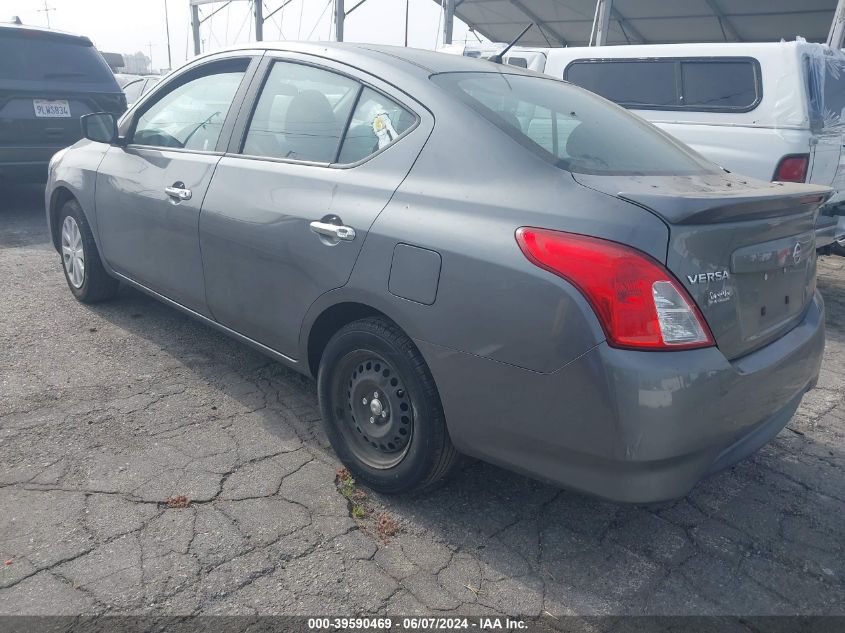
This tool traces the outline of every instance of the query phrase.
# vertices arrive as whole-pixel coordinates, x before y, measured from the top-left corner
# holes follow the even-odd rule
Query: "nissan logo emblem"
[[[800,243],[796,243],[793,250],[792,255],[793,260],[794,264],[798,264],[800,260],[801,256],[802,250]]]

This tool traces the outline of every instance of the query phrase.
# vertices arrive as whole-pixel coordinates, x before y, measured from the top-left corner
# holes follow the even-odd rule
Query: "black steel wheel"
[[[322,357],[318,377],[318,393],[326,432],[337,454],[356,479],[380,492],[405,492],[425,488],[445,478],[457,464],[458,456],[449,438],[438,393],[429,370],[412,341],[394,324],[384,319],[372,318],[354,322],[344,327],[330,340]]]
[[[337,374],[336,384],[338,392],[334,395],[338,404],[346,400],[347,408],[337,407],[336,414],[344,423],[341,427],[351,450],[357,458],[372,468],[381,469],[389,468],[399,463],[406,454],[413,436],[414,415],[407,390],[398,372],[382,357],[364,350],[352,351],[342,358],[336,370]]]

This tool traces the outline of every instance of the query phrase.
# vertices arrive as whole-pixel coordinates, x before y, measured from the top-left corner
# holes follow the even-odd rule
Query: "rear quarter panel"
[[[604,340],[604,333],[582,294],[568,282],[529,263],[515,241],[515,230],[521,226],[537,226],[607,238],[635,246],[660,260],[665,259],[669,231],[660,219],[639,207],[578,185],[571,175],[535,157],[491,124],[457,102],[452,109],[442,102],[435,114],[435,129],[413,168],[369,233],[349,282],[333,299],[324,296],[323,301],[356,300],[380,309],[400,324],[412,338],[539,372],[552,372]],[[442,260],[435,300],[430,306],[393,295],[388,286],[394,248],[401,243],[436,251]]]

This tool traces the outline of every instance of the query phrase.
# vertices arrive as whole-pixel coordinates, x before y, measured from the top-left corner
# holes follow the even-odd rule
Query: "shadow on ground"
[[[374,497],[377,512],[387,511],[401,520],[408,532],[397,539],[405,546],[429,548],[430,566],[445,593],[426,606],[450,610],[470,601],[506,612],[601,613],[820,613],[845,611],[845,559],[841,556],[845,525],[839,519],[845,498],[845,456],[841,451],[844,414],[841,408],[817,418],[804,411],[772,444],[746,462],[702,482],[687,499],[657,507],[624,506],[587,498],[478,462],[469,465],[442,489],[416,497]],[[256,353],[130,289],[116,303],[92,308],[103,318],[187,362],[200,381],[208,381],[229,397],[240,399],[240,388],[230,390],[220,374],[252,366],[241,377],[259,388],[265,401],[281,400],[293,389],[307,401],[309,414],[292,422],[268,408],[261,414],[268,431],[285,434],[291,424],[310,450],[332,456],[318,421],[314,383]],[[841,314],[845,280],[825,277],[820,285],[836,318],[828,329],[831,342],[842,350]],[[836,427],[814,438],[820,424]],[[242,400],[245,407],[255,403],[254,392]],[[192,362],[198,355],[208,361]],[[447,580],[439,577],[448,568]]]
[[[0,574],[2,612],[48,612],[273,613],[311,612],[498,613],[543,617],[577,614],[817,614],[845,612],[845,524],[841,521],[845,492],[845,444],[843,440],[845,373],[845,260],[824,259],[818,285],[827,298],[829,342],[820,387],[808,394],[788,430],[752,458],[701,483],[687,499],[657,507],[622,506],[590,499],[478,462],[470,463],[442,489],[413,497],[384,497],[367,492],[368,517],[356,522],[335,488],[334,469],[338,466],[321,428],[313,382],[134,290],[124,289],[114,302],[87,307],[71,300],[38,211],[0,212],[0,268],[10,281],[9,306],[0,329],[0,382],[7,396],[0,398],[0,503],[15,509],[0,525],[0,555],[20,561]],[[401,532],[382,540],[373,526],[383,512],[399,521]],[[192,497],[190,508],[168,508],[163,500],[178,493]],[[29,192],[21,200],[37,206],[37,195]]]

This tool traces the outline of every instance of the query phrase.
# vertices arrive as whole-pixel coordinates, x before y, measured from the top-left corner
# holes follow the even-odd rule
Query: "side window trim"
[[[343,127],[333,160],[331,165],[337,165],[346,140],[348,132],[356,110],[358,106],[364,90],[364,86],[359,80],[356,94]]]
[[[416,109],[408,106],[406,101],[386,92],[382,89],[351,73],[331,66],[321,64],[317,61],[305,60],[297,58],[265,55],[257,66],[245,92],[242,104],[233,128],[229,143],[223,151],[227,156],[251,160],[260,160],[283,163],[306,165],[336,169],[344,169],[353,168],[365,163],[402,140],[420,125],[421,118]],[[335,157],[335,162],[329,163],[310,161],[292,158],[287,158],[247,155],[242,153],[253,115],[265,84],[275,63],[292,63],[304,65],[340,75],[358,83],[358,90],[340,139]],[[341,152],[350,125],[364,88],[369,88],[395,102],[414,116],[414,122],[388,146],[382,148],[359,161],[351,163],[336,163]]]
[[[630,104],[622,102],[616,102],[627,109],[646,110],[733,113],[743,113],[752,111],[759,106],[763,98],[763,91],[761,67],[758,59],[748,56],[709,56],[707,57],[660,57],[638,58],[581,58],[570,61],[565,67],[563,73],[563,79],[569,81],[569,70],[577,64],[625,63],[644,62],[674,62],[674,77],[676,97],[676,104],[668,106],[653,104]],[[747,106],[738,107],[734,106],[718,106],[708,107],[697,105],[688,106],[684,103],[682,67],[684,63],[710,63],[714,64],[736,62],[748,63],[752,66],[754,77],[755,99],[753,103]]]
[[[242,105],[244,97],[261,60],[261,55],[250,54],[243,56],[230,56],[214,58],[188,69],[173,81],[167,81],[166,89],[155,95],[154,99],[147,100],[141,109],[134,111],[128,123],[126,134],[127,139],[131,139],[134,135],[138,119],[149,109],[174,90],[183,85],[207,74],[214,74],[213,69],[209,73],[197,72],[201,69],[238,59],[249,59],[248,64],[238,88],[235,93],[213,150],[200,150],[184,148],[167,148],[135,143],[129,140],[126,147],[147,150],[205,154],[217,154],[222,155],[225,151],[230,139],[237,115]]]

